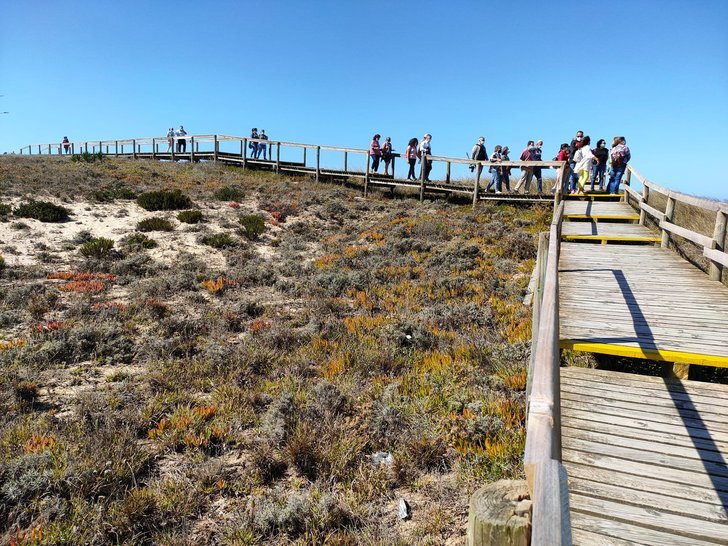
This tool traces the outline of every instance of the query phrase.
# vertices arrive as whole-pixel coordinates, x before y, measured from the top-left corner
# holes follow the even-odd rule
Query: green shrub
[[[92,153],[85,151],[80,154],[75,154],[71,156],[71,161],[76,162],[85,162],[89,163],[97,161],[102,161],[103,157],[101,152],[96,153]]]
[[[4,270],[6,267],[6,263],[4,257],[0,256],[0,271]]]
[[[250,240],[255,240],[266,230],[264,218],[257,215],[245,215],[240,217],[239,221],[243,229],[243,234]]]
[[[125,249],[131,251],[135,251],[143,249],[149,249],[157,247],[157,242],[153,239],[142,233],[135,233],[127,236],[120,241],[120,245]]]
[[[184,210],[177,215],[177,219],[181,222],[190,224],[194,224],[199,223],[202,219],[202,212],[199,210]]]
[[[217,249],[221,249],[230,247],[236,245],[236,241],[227,233],[220,233],[212,235],[205,236],[201,239],[202,243]]]
[[[68,220],[70,211],[64,207],[48,202],[31,200],[30,202],[21,204],[13,211],[15,216],[36,219],[42,222],[62,222]]]
[[[80,250],[81,254],[86,257],[90,257],[102,259],[111,256],[113,252],[114,241],[110,239],[100,237],[92,239],[81,245]]]
[[[217,189],[213,194],[215,199],[223,201],[241,201],[244,197],[244,193],[242,189],[238,187],[232,186],[227,186]]]
[[[0,216],[6,216],[10,214],[12,210],[12,206],[5,204],[0,204]]]
[[[150,211],[187,209],[191,207],[192,203],[190,198],[179,190],[170,191],[166,190],[146,192],[138,196],[137,200],[137,204],[146,210]]]
[[[136,194],[133,190],[122,184],[109,187],[97,189],[90,194],[91,198],[96,201],[105,203],[112,202],[117,199],[123,199],[130,200],[136,198]]]
[[[158,231],[165,231],[169,232],[174,230],[173,224],[168,220],[164,218],[158,217],[155,217],[142,220],[137,223],[136,230],[141,232]]]

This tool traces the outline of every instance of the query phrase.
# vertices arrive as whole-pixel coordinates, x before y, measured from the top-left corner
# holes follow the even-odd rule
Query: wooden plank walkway
[[[560,295],[560,338],[562,347],[590,352],[667,361],[728,367],[728,288],[708,278],[705,274],[670,250],[652,246],[596,245],[564,242],[562,247],[559,269]]]
[[[562,456],[569,478],[572,532],[574,544],[596,545],[629,544],[670,544],[683,545],[728,544],[728,423],[725,418],[728,407],[728,385],[709,384],[579,368],[561,368]]]
[[[603,220],[624,220],[635,221],[639,220],[639,213],[625,202],[614,202],[569,200],[565,201],[564,216],[565,219],[588,219],[596,221]]]
[[[563,224],[562,229],[562,239],[567,241],[582,240],[586,241],[617,242],[660,242],[661,238],[659,234],[642,225],[623,223],[585,222],[568,222]]]

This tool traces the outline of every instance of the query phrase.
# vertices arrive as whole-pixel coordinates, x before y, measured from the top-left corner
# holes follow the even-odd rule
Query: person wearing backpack
[[[494,165],[489,168],[489,170],[492,174],[492,179],[486,188],[486,192],[490,191],[491,187],[495,186],[495,192],[498,194],[502,193],[501,190],[501,182],[500,177],[499,166]],[[496,145],[493,153],[490,158],[490,162],[497,163],[501,161],[502,145]]]
[[[379,142],[381,135],[375,133],[370,144],[370,149],[369,153],[371,160],[371,173],[377,173],[379,164],[381,157],[381,148]]]
[[[483,161],[487,159],[488,155],[484,144],[485,142],[485,138],[481,136],[471,150],[470,159],[479,161]],[[483,164],[477,164],[477,177],[480,178],[483,168]],[[469,168],[470,168],[471,172],[475,171],[476,165],[472,164]]]
[[[542,167],[536,165],[533,169],[533,175],[536,180],[537,184],[537,192],[540,196],[543,192]],[[538,140],[535,145],[535,149],[533,150],[532,159],[534,161],[542,161],[542,152],[543,140]]]
[[[511,166],[499,166],[499,181],[501,186],[505,186],[507,194],[511,192],[510,187],[510,180]],[[509,154],[509,147],[503,146],[501,153],[501,162],[506,162],[510,161]]]
[[[613,145],[610,151],[611,169],[611,173],[607,189],[607,193],[614,194],[618,193],[620,183],[631,157],[631,153],[626,144],[626,138],[622,136],[620,137],[615,137],[613,141]]]
[[[385,142],[381,148],[382,159],[384,162],[384,176],[388,176],[388,171],[390,163],[393,157],[393,150],[391,142],[391,137],[386,137]]]
[[[595,183],[598,181],[598,189],[603,192],[604,188],[604,181],[608,159],[609,159],[609,152],[606,147],[606,142],[604,139],[600,139],[597,143],[596,148],[592,150],[595,162],[593,166],[591,181],[591,191],[593,191]]]
[[[417,138],[411,138],[408,143],[408,145],[405,152],[405,156],[407,160],[409,165],[409,169],[407,177],[407,180],[416,180],[415,169],[416,162],[418,157],[418,145],[419,143]]]

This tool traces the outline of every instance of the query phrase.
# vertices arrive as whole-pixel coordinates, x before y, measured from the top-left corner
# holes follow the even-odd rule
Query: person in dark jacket
[[[578,180],[579,176],[575,169],[576,164],[573,160],[577,150],[581,145],[583,138],[583,131],[580,130],[576,132],[575,138],[573,138],[569,146],[569,164],[571,171],[571,175],[570,179],[571,183],[569,189],[571,191],[576,191],[578,186]]]
[[[510,184],[510,180],[511,166],[498,166],[499,172],[499,181],[500,185],[505,187],[507,193],[511,193]],[[505,146],[501,152],[501,161],[506,162],[510,161],[509,154],[509,147]]]
[[[609,157],[609,151],[606,147],[606,142],[603,138],[597,142],[597,146],[592,151],[595,158],[595,162],[593,166],[590,191],[593,191],[596,182],[598,182],[598,189],[602,192],[604,189],[604,182],[607,164]]]
[[[487,151],[484,144],[485,142],[485,138],[481,136],[473,147],[470,154],[470,159],[481,161],[485,161],[488,157]],[[479,178],[482,172],[483,168],[483,164],[477,164],[477,177]],[[476,165],[471,165],[470,168],[471,172],[475,170]]]
[[[537,191],[540,196],[543,192],[542,167],[536,165],[533,169],[533,175],[536,180],[537,184]],[[532,160],[537,161],[542,161],[542,152],[543,142],[542,140],[538,140],[535,145],[535,148],[532,153]]]

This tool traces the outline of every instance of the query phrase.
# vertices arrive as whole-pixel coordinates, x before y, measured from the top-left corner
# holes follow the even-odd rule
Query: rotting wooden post
[[[190,163],[194,163],[195,145],[195,143],[194,136],[190,136]]]
[[[219,144],[217,135],[213,135],[214,150],[213,151],[213,159],[216,163],[218,160],[219,148]]]
[[[316,152],[316,179],[315,177],[316,182],[319,182],[320,176],[320,155],[321,147],[317,145]]]
[[[672,222],[673,217],[674,213],[675,203],[675,199],[668,195],[665,214],[665,218],[668,222]],[[663,228],[661,230],[661,248],[669,248],[669,232]]]
[[[642,196],[641,203],[648,204],[649,192],[649,188],[647,185],[643,184]],[[640,216],[639,225],[645,225],[646,217],[646,212],[640,208]]]
[[[718,210],[716,214],[716,218],[713,235],[713,239],[715,242],[715,250],[725,251],[726,228],[728,217],[728,213],[722,210]],[[709,275],[711,280],[718,281],[722,281],[722,276],[723,266],[711,260],[709,268]]]
[[[446,162],[446,183],[449,184],[451,180],[451,164],[448,160],[448,162]]]
[[[280,172],[280,153],[281,147],[280,142],[277,142],[276,163],[276,173],[279,174]]]
[[[420,202],[424,202],[425,180],[425,176],[427,156],[423,152],[421,159],[420,187],[419,198]]]
[[[364,196],[366,197],[368,194],[368,188],[370,176],[370,166],[371,156],[368,154],[366,154],[366,167],[365,171],[364,190]]]
[[[467,537],[467,546],[525,546],[529,544],[531,521],[531,510],[532,502],[528,498],[528,490],[527,483],[523,480],[501,480],[482,487],[471,496],[468,518]]]
[[[247,149],[248,147],[247,142],[247,138],[244,138],[242,142],[242,151],[241,153],[243,161],[243,169],[244,171],[247,167]]]
[[[474,187],[473,192],[473,208],[475,208],[477,204],[479,197],[479,191],[481,171],[480,170],[481,165],[477,164],[475,169],[476,175]]]
[[[348,173],[348,152],[346,151],[344,151],[344,172],[347,173]]]

